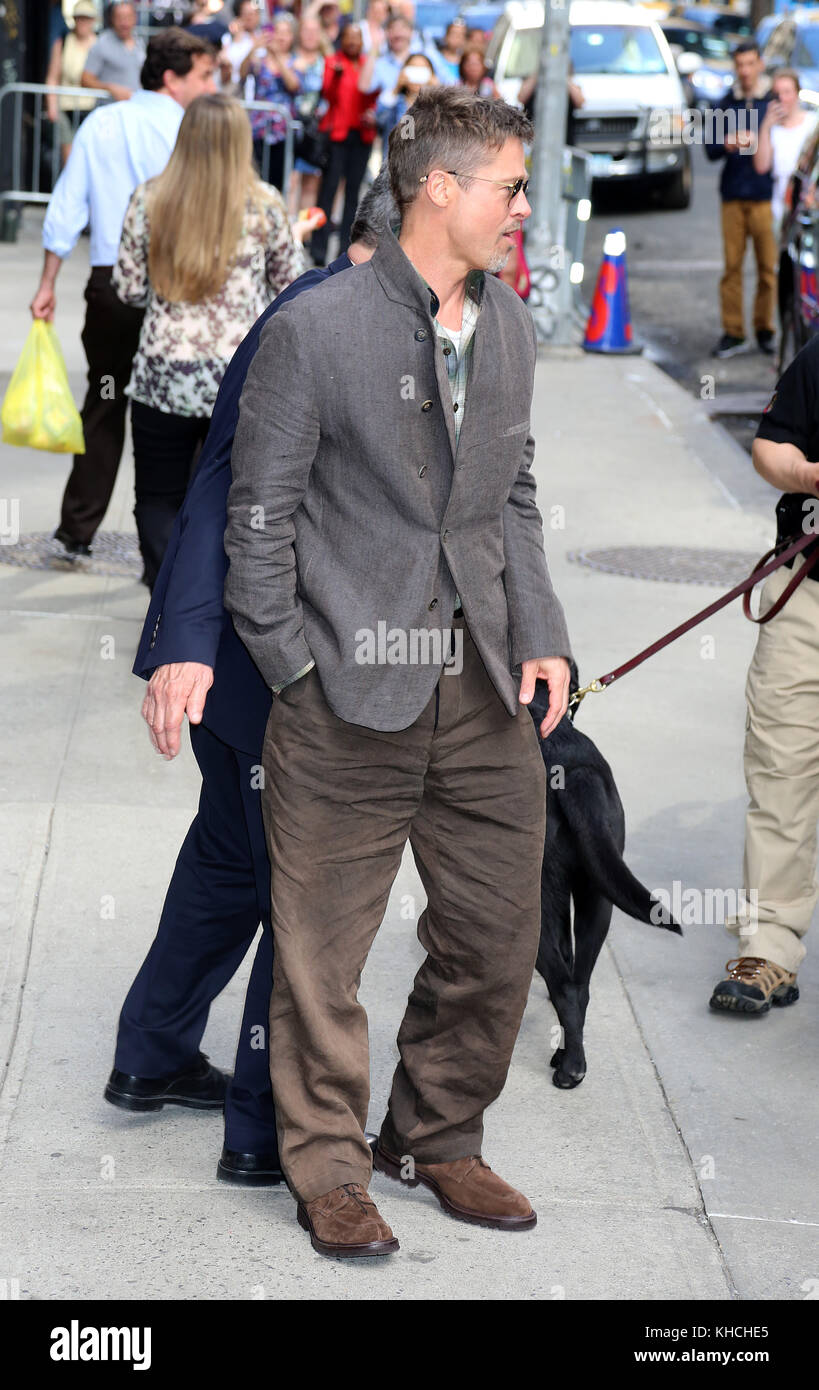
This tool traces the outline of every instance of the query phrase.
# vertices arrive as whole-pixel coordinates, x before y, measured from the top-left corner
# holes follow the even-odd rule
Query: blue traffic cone
[[[607,234],[604,242],[603,257],[596,285],[583,344],[583,350],[607,354],[623,354],[638,353],[643,350],[633,339],[628,299],[625,233],[620,229],[614,229]]]

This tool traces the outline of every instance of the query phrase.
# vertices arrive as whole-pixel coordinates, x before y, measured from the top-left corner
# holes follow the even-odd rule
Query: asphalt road
[[[708,162],[701,148],[694,148],[694,194],[688,211],[667,211],[659,207],[657,199],[626,189],[594,185],[593,214],[587,228],[583,295],[590,303],[601,258],[605,233],[619,226],[626,234],[630,305],[635,336],[644,343],[646,354],[696,397],[712,389],[718,409],[720,397],[733,408],[736,393],[771,394],[776,380],[776,359],[760,355],[753,340],[751,309],[755,278],[751,244],[746,252],[746,333],[754,346],[750,353],[723,362],[710,356],[721,333],[719,310],[719,283],[722,267],[718,181],[719,166]],[[748,449],[757,425],[755,414],[720,415],[721,423]]]

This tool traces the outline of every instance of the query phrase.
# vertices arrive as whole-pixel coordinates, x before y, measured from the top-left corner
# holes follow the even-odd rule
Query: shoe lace
[[[746,982],[753,981],[769,963],[763,958],[747,956],[728,961],[726,967],[729,973],[729,978]]]
[[[366,1214],[374,1204],[365,1189],[359,1184],[348,1183],[341,1186]]]

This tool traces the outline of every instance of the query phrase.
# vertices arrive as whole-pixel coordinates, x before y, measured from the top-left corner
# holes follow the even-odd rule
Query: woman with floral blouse
[[[253,168],[251,130],[246,114],[237,100],[219,93],[197,97],[186,110],[175,147],[164,172],[136,188],[126,214],[112,284],[124,303],[147,306],[129,386],[136,481],[135,516],[144,566],[144,583],[153,586],[201,444],[224,372],[237,347],[264,308],[306,268],[279,191],[261,182]],[[299,238],[313,229],[306,221],[298,227]]]

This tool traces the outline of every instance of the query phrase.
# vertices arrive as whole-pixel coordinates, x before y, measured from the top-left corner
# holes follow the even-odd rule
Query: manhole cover
[[[31,533],[21,536],[15,544],[0,545],[0,563],[12,566],[41,570],[60,570],[139,579],[143,571],[136,535],[131,533],[98,532],[94,538],[91,557],[68,559],[60,543],[54,540],[50,533]]]
[[[622,547],[607,549],[575,551],[569,553],[569,560],[603,572],[648,580],[672,583],[697,584],[732,587],[748,575],[761,557],[755,554],[725,550],[659,546],[655,547]]]

